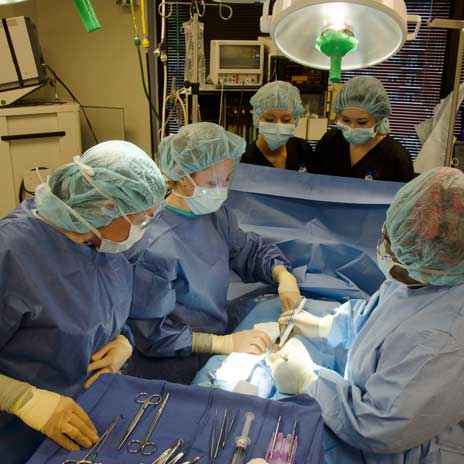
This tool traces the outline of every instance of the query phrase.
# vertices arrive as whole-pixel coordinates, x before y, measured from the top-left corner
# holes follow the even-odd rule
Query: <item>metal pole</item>
[[[198,69],[198,51],[199,29],[199,17],[198,13],[194,13],[193,18],[192,30],[193,34],[193,76],[194,84],[198,84],[199,80]],[[193,84],[192,88],[192,122],[194,123],[198,122],[198,95],[197,86]]]
[[[459,43],[455,76],[453,93],[450,112],[450,118],[445,161],[445,166],[452,166],[453,154],[455,121],[458,108],[457,107],[459,96],[462,66],[462,62],[464,54],[464,29],[461,29],[459,35]]]
[[[456,61],[456,65],[453,94],[450,111],[450,120],[448,134],[447,145],[444,163],[445,166],[451,166],[453,163],[453,143],[456,115],[458,110],[457,106],[459,94],[462,66],[462,62],[464,54],[464,21],[453,19],[440,19],[434,18],[428,22],[429,27],[436,28],[440,28],[450,30],[455,30],[459,31],[459,43]]]

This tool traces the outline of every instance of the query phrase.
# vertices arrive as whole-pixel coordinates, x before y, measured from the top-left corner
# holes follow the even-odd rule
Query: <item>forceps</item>
[[[131,440],[128,444],[128,449],[129,453],[136,453],[140,452],[143,456],[150,456],[156,452],[158,446],[154,443],[149,441],[153,431],[158,423],[160,418],[163,413],[170,396],[170,393],[168,392],[165,397],[158,410],[152,422],[149,427],[147,432],[142,440]],[[148,451],[145,450],[148,449]]]
[[[145,392],[140,392],[136,397],[135,402],[141,405],[138,411],[131,422],[126,432],[118,446],[119,451],[124,445],[124,444],[137,426],[147,407],[152,406],[157,406],[161,401],[161,395],[157,394],[149,394]]]
[[[108,428],[99,439],[95,444],[88,452],[87,454],[80,459],[68,459],[62,462],[62,464],[101,464],[95,462],[95,461],[100,450],[118,422],[121,418],[121,416],[117,416]]]

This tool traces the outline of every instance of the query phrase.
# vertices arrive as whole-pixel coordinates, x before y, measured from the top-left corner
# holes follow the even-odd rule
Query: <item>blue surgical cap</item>
[[[36,205],[39,213],[52,223],[66,230],[82,233],[89,231],[69,210],[63,203],[74,210],[91,225],[96,228],[106,226],[119,217],[144,211],[162,203],[166,189],[164,178],[155,163],[142,149],[131,143],[124,141],[106,141],[87,150],[79,161],[80,166],[76,163],[67,164],[58,168],[48,179],[48,183],[38,186],[36,193]],[[97,188],[87,181],[82,171],[83,166]]]
[[[407,184],[397,193],[387,213],[386,227],[392,250],[398,260],[406,266],[411,277],[426,284],[452,286],[464,283],[464,174],[456,168],[435,168],[423,174]]]
[[[161,141],[159,148],[161,163],[161,170],[171,180],[176,181],[187,175],[201,171],[216,163],[226,160],[238,160],[246,149],[246,143],[244,139],[226,130],[217,124],[206,122],[201,122],[182,127],[177,134],[170,135]]]
[[[377,132],[380,134],[386,134],[390,132],[389,128],[388,119],[391,113],[391,107],[388,95],[381,81],[373,77],[367,76],[358,76],[351,79],[344,84],[334,101],[333,110],[337,115],[348,108],[356,108],[365,111],[374,117],[377,122]]]
[[[299,118],[304,112],[299,89],[287,82],[281,81],[273,81],[260,88],[253,96],[250,100],[253,110],[253,122],[255,127],[259,127],[259,121],[265,112],[272,109],[283,109],[293,113],[296,126],[298,123]]]

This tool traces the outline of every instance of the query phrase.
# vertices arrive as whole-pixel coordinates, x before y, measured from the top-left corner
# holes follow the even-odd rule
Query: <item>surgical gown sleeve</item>
[[[129,342],[133,347],[135,343],[133,334],[131,329],[128,323],[126,323],[122,328],[120,334],[121,335],[123,335]]]
[[[360,331],[368,318],[371,311],[378,303],[378,292],[370,298],[369,302],[362,300],[350,300],[339,307],[335,314],[328,337],[328,343],[333,347],[342,346],[345,350],[349,350]]]
[[[426,442],[452,425],[458,424],[464,416],[464,322],[461,317],[451,333],[437,330],[425,330],[412,334],[408,331],[396,330],[383,344],[375,371],[366,381],[365,388],[361,389],[335,372],[325,369],[320,369],[318,379],[309,384],[306,391],[317,400],[321,407],[324,422],[338,437],[360,449],[377,453],[400,453]]]
[[[225,222],[230,249],[230,256],[229,261],[231,269],[236,272],[245,283],[254,282],[275,283],[272,278],[272,269],[277,265],[283,265],[291,272],[291,267],[288,260],[276,245],[253,232],[244,232],[239,226],[235,214],[227,207],[223,208]]]
[[[177,268],[178,264],[175,259],[153,252],[148,248],[139,255],[134,268],[134,280],[133,299],[129,324],[133,334],[137,348],[146,356],[160,357],[173,356],[177,354],[190,353],[192,344],[192,333],[189,326],[177,320],[172,313],[176,307],[176,291],[173,284],[177,278]]]

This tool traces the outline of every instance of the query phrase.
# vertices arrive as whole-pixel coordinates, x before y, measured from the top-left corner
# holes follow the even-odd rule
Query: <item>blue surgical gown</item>
[[[131,261],[135,263],[134,292],[130,324],[134,333],[137,351],[131,362],[141,364],[140,354],[146,357],[170,357],[191,355],[192,331],[222,334],[228,330],[229,319],[226,307],[226,300],[230,271],[235,271],[244,282],[262,282],[272,284],[272,268],[280,264],[289,268],[289,263],[277,246],[265,240],[255,233],[246,233],[240,228],[232,211],[226,206],[221,207],[216,213],[196,216],[186,215],[167,206],[159,219],[150,225],[142,240],[131,249],[129,255]],[[139,368],[128,373],[149,377],[153,377]],[[169,364],[171,371],[174,364]]]
[[[342,305],[337,312],[328,340],[332,346],[343,346],[348,352],[348,360],[344,376],[324,368],[320,370],[318,379],[309,385],[307,392],[319,402],[325,423],[337,436],[331,437],[333,448],[326,452],[326,462],[335,463],[364,462],[368,464],[404,464],[408,463],[441,464],[464,464],[464,285],[453,287],[427,287],[412,289],[386,281],[369,301],[353,300]],[[351,445],[358,450],[358,457],[352,457],[356,450],[344,446],[343,442]],[[333,446],[334,437],[340,442]]]
[[[98,253],[93,247],[77,244],[32,214],[33,202],[29,200],[18,207],[0,222],[0,373],[35,386],[73,397],[81,391],[87,376],[87,369],[91,355],[122,332],[128,336],[125,324],[129,313],[132,290],[132,267],[123,255]],[[11,464],[24,463],[45,437],[30,428],[14,416],[6,413],[0,413],[0,462]]]

